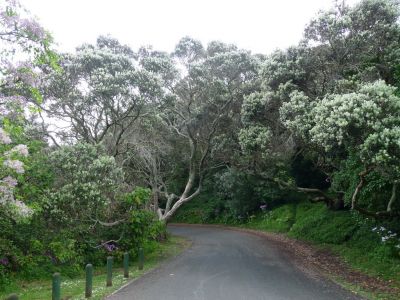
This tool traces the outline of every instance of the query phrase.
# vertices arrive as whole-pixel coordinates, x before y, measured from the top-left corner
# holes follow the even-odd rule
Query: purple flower
[[[5,78],[7,81],[8,85],[12,86],[14,85],[16,80],[33,87],[37,86],[39,83],[39,79],[37,73],[35,73],[35,69],[33,64],[29,62],[25,61],[21,61],[23,62],[19,62],[15,65],[10,63],[11,62],[6,63],[5,71],[8,76]]]
[[[9,264],[9,260],[6,258],[1,258],[0,260],[0,264],[4,266],[7,266]]]
[[[6,0],[4,5],[0,5],[0,24],[7,28],[12,30],[17,28],[26,33],[33,36],[34,38],[43,39],[46,37],[46,33],[42,27],[37,21],[30,17],[26,18],[21,17],[20,11],[24,13],[21,9],[22,8],[19,2],[15,0]]]
[[[35,20],[31,19],[20,19],[20,25],[22,29],[31,34],[35,37],[40,39],[44,39],[46,35],[45,31],[44,30]]]
[[[117,249],[117,246],[114,244],[106,244],[108,243],[104,244],[104,247],[106,251],[111,252]]]
[[[57,263],[57,261],[55,257],[49,252],[46,252],[44,255],[50,259],[53,264]]]

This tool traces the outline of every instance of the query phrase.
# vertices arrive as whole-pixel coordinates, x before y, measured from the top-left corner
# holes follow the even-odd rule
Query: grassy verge
[[[357,285],[348,282],[339,277],[332,277],[331,279],[335,282],[343,287],[343,288],[353,292],[354,293],[361,296],[366,299],[373,300],[397,300],[399,299],[399,295],[387,293],[378,292],[365,289],[364,289]]]
[[[123,272],[122,268],[113,268],[113,287],[105,287],[106,279],[105,268],[96,268],[93,280],[93,297],[90,299],[102,299],[130,281],[157,267],[160,263],[168,258],[175,256],[188,246],[188,242],[181,238],[175,237],[171,237],[165,242],[159,244],[155,251],[150,254],[145,256],[145,261],[144,270],[140,271],[137,268],[137,264],[133,263],[130,269],[130,278],[126,280],[123,276]],[[44,280],[29,282],[18,280],[9,285],[4,292],[0,293],[0,299],[4,298],[11,293],[16,293],[20,296],[20,300],[40,300],[51,299],[51,278]],[[85,281],[83,272],[82,275],[76,278],[62,278],[61,293],[62,299],[69,300],[84,299]]]

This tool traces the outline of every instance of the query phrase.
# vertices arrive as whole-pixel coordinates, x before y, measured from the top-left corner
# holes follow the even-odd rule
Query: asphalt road
[[[153,271],[135,281],[107,299],[117,300],[189,300],[193,299],[222,300],[250,299],[287,300],[309,300],[316,299],[327,300],[360,299],[330,282],[323,279],[313,278],[296,268],[282,249],[265,239],[251,234],[217,228],[169,226],[169,231],[173,234],[183,236],[193,241],[192,246],[179,256]]]

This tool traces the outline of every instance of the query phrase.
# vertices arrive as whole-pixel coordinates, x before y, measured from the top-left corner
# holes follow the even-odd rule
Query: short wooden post
[[[93,268],[92,264],[87,264],[85,269],[86,271],[86,276],[85,293],[85,298],[90,298],[92,295],[93,277]]]
[[[106,286],[108,287],[112,286],[112,272],[113,258],[114,257],[110,256],[108,257],[107,258],[107,277]]]
[[[7,298],[4,299],[7,300],[19,300],[19,296],[17,294],[13,293],[14,294],[10,294]]]
[[[56,272],[58,273],[54,273],[52,279],[52,300],[61,300],[61,280],[60,273]]]
[[[123,262],[124,274],[124,278],[129,278],[129,254],[130,253],[126,252],[124,254]]]
[[[139,255],[138,260],[139,260],[138,265],[139,270],[143,270],[144,262],[144,256],[143,249],[141,246],[139,249],[138,257]]]

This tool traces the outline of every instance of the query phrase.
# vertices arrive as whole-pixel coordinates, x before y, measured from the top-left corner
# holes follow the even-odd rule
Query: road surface
[[[264,238],[247,233],[217,228],[185,226],[169,226],[169,231],[173,234],[185,237],[193,241],[192,246],[183,253],[158,269],[151,272],[128,285],[107,299],[112,300],[204,300],[259,300],[326,300],[361,299],[326,280],[312,278],[298,269],[291,263],[291,259],[278,247]]]

